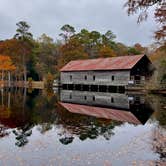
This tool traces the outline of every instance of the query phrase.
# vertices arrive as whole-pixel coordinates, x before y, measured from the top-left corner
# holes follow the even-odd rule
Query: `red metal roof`
[[[141,124],[141,123],[131,112],[127,111],[114,109],[108,108],[103,108],[91,106],[75,104],[59,102],[61,106],[62,105],[65,108],[70,112],[80,114],[92,116],[99,118],[110,119],[119,121],[123,122],[127,122],[135,124]]]
[[[135,65],[144,55],[136,55],[132,56],[123,56],[107,58],[102,58],[86,60],[79,60],[71,61],[60,70],[61,72],[66,71],[80,71],[97,70],[124,70],[133,68]]]

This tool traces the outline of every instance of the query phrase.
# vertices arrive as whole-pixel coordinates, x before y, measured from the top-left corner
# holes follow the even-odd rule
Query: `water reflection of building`
[[[129,122],[135,124],[145,124],[146,122],[154,111],[153,110],[142,95],[135,95],[115,93],[92,92],[86,91],[77,91],[65,90],[61,90],[60,95],[60,100],[62,101],[59,103],[69,111],[75,113],[83,114],[93,116],[100,118],[110,119],[120,121]]]

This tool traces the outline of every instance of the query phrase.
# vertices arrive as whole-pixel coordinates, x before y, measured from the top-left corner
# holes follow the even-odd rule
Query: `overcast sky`
[[[59,38],[60,28],[65,24],[69,24],[75,27],[78,32],[81,28],[86,28],[89,30],[93,30],[100,31],[102,34],[108,30],[112,30],[117,36],[117,41],[122,42],[128,45],[132,45],[136,43],[140,43],[146,45],[152,43],[153,39],[153,32],[155,29],[155,23],[151,15],[148,19],[148,21],[144,22],[140,25],[137,24],[137,16],[130,16],[129,18],[123,6],[126,0],[26,0],[0,0],[0,40],[11,38],[15,33],[16,27],[16,23],[23,20],[28,22],[31,27],[30,31],[32,32],[35,38],[39,37],[43,32],[55,39]]]

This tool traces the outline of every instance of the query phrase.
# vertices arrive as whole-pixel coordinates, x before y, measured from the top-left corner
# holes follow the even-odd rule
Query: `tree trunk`
[[[8,92],[8,108],[10,108],[11,102],[11,94],[9,90]]]
[[[10,88],[11,84],[11,74],[9,70],[8,72],[8,85]]]
[[[4,80],[4,71],[2,69],[2,83]]]
[[[1,103],[2,107],[4,104],[4,92],[3,94],[4,90],[5,89],[1,89],[1,94],[2,98]]]
[[[25,55],[25,51],[24,49],[23,58],[23,68],[24,82],[24,87],[26,85],[27,79],[27,71],[26,66]]]
[[[27,78],[27,73],[26,66],[24,66],[24,83],[26,86]]]

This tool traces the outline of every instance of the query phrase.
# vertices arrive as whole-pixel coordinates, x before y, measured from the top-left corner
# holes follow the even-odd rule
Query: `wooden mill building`
[[[107,58],[103,58],[83,60],[79,60],[71,61],[60,70],[61,73],[60,78],[61,85],[65,87],[73,87],[80,88],[83,86],[86,90],[86,87],[92,87],[92,89],[95,87],[99,87],[103,86],[108,87],[117,86],[122,87],[139,85],[143,85],[148,78],[152,75],[154,67],[149,59],[146,55],[137,55],[133,56],[123,56]]]

